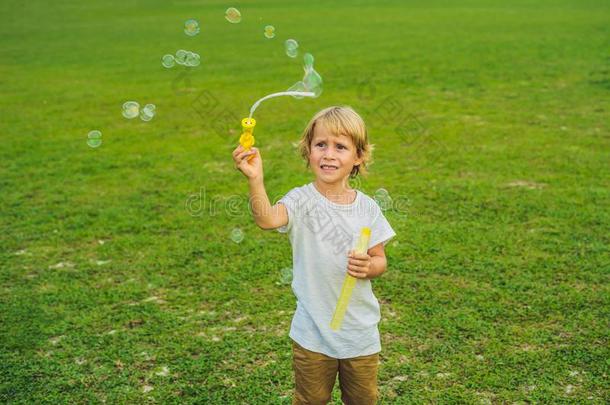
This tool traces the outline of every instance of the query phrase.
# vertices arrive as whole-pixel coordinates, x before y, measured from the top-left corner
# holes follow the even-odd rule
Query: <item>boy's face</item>
[[[315,125],[314,134],[310,147],[309,163],[317,179],[330,184],[340,183],[350,175],[354,165],[361,164],[362,160],[357,157],[357,152],[356,147],[350,137],[344,135],[336,136],[325,127],[322,123]]]

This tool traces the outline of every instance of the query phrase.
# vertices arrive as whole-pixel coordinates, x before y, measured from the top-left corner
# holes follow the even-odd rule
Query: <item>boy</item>
[[[349,107],[329,107],[316,114],[305,129],[299,147],[300,153],[316,176],[314,182],[292,189],[272,207],[264,188],[262,160],[259,150],[255,148],[245,152],[240,145],[232,152],[236,167],[249,179],[250,203],[256,224],[263,229],[274,229],[288,234],[293,252],[293,277],[292,288],[297,300],[297,307],[293,318],[289,335],[292,339],[293,365],[296,386],[292,404],[325,404],[330,401],[337,373],[339,377],[342,401],[347,404],[375,404],[377,397],[377,373],[381,346],[377,325],[380,319],[379,303],[373,293],[370,280],[381,275],[386,269],[384,246],[395,234],[375,201],[358,190],[351,189],[348,180],[366,172],[373,148],[368,142],[366,127],[361,117]],[[331,330],[330,325],[346,273],[358,278],[340,329],[336,331]],[[367,253],[357,255],[352,249],[356,246],[362,226],[371,228],[371,237]]]

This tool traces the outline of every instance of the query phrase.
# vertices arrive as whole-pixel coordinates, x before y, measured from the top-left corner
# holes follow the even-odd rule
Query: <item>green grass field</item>
[[[312,179],[293,146],[311,115],[332,104],[348,104],[363,114],[376,149],[370,175],[353,185],[370,195],[383,186],[399,204],[385,213],[398,235],[387,247],[389,270],[372,284],[382,308],[379,387],[383,404],[450,403],[609,403],[610,359],[610,190],[610,5],[603,1],[466,1],[310,2],[77,1],[4,1],[0,5],[0,269],[0,403],[149,403],[258,404],[290,403],[293,384],[289,327],[296,302],[289,285],[279,283],[281,269],[292,265],[287,236],[257,229],[248,210],[247,183],[230,158],[240,133],[239,121],[258,97],[286,89],[302,77],[301,60],[286,57],[282,41],[295,37],[302,52],[313,52],[326,89],[320,99],[271,99],[258,109],[255,135],[264,160],[266,188],[272,201]],[[163,69],[160,57],[182,48],[202,54],[200,67]],[[157,114],[151,122],[123,119],[120,106],[127,100],[157,104]],[[187,18],[199,18],[202,28],[197,37],[186,37],[181,28]],[[224,9],[236,5],[244,15],[240,25],[225,22]],[[104,134],[99,149],[87,146],[87,133],[96,128]],[[265,24],[275,25],[277,37],[269,41],[262,35]],[[234,227],[244,230],[245,240],[235,244],[229,236]],[[339,405],[338,382],[332,397]]]

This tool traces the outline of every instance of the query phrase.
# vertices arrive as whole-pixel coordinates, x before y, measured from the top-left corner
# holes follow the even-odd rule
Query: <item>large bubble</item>
[[[305,74],[302,80],[305,86],[306,91],[313,92],[315,97],[319,97],[323,90],[323,82],[322,78],[317,71],[313,68],[314,62],[314,57],[310,53],[306,53],[303,58],[304,62],[304,68]]]
[[[241,22],[241,14],[238,9],[231,7],[226,10],[225,15],[226,20],[230,22],[235,24]]]
[[[291,91],[304,92],[306,91],[305,83],[302,81],[298,81],[289,88],[288,87],[287,91]],[[301,99],[305,96],[292,95],[292,97],[297,99]]]

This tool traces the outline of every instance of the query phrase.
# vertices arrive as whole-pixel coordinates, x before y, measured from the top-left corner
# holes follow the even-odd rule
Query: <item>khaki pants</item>
[[[335,384],[337,372],[339,376],[342,402],[347,405],[364,405],[375,404],[378,397],[377,382],[377,375],[379,359],[379,353],[370,355],[346,359],[338,359],[305,349],[293,340],[292,344],[293,358],[293,366],[296,386],[293,398],[293,405],[310,404],[316,405],[330,402],[333,388]]]

